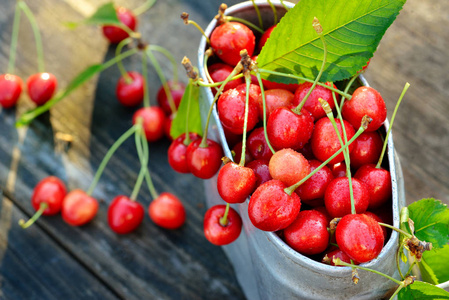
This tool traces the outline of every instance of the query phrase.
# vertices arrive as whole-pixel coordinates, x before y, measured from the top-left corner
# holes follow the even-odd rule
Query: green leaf
[[[424,258],[424,256],[418,264],[422,279],[424,281],[428,283],[435,284],[433,285],[439,284],[438,278],[436,276],[434,272],[430,266],[429,266]],[[427,253],[428,251],[424,252]]]
[[[121,26],[122,24],[118,18],[113,2],[109,2],[99,7],[95,13],[91,16],[85,19],[81,22],[67,22],[63,24],[70,29],[75,29],[78,25],[82,24],[91,25],[117,25]]]
[[[398,296],[398,300],[434,300],[449,299],[449,292],[445,291],[444,289],[440,288],[428,283],[417,281],[412,284],[400,290]]]
[[[434,275],[437,279],[437,284],[442,282],[449,281],[449,270],[448,266],[449,258],[449,245],[446,245],[442,248],[438,249],[432,249],[434,250],[424,252],[421,262],[424,262],[432,271]],[[428,281],[424,277],[423,275],[423,280]],[[421,271],[422,275],[424,273]],[[421,265],[420,268],[421,270]]]
[[[434,248],[440,248],[449,243],[449,208],[439,200],[431,198],[428,199],[423,199],[413,203],[408,206],[410,218],[414,221],[415,229],[415,236],[422,241],[431,242]]]
[[[312,26],[314,16],[318,18],[323,28],[323,36],[327,45],[328,53],[324,73],[319,81],[336,81],[349,78],[362,68],[372,56],[385,32],[395,19],[406,0],[389,0],[369,1],[347,0],[301,0],[283,17],[273,32],[259,55],[257,60],[259,68],[273,71],[288,72],[295,75],[310,78],[315,78],[319,71],[323,60],[323,46],[322,42]],[[269,79],[288,83],[292,80],[276,78]]]
[[[194,132],[202,136],[202,128],[200,111],[199,102],[199,97],[200,87],[196,85],[191,81],[189,81],[188,85],[187,85],[176,115],[172,123],[170,134],[173,138],[176,138],[182,134],[186,132],[186,127],[187,115],[188,117],[188,128],[189,132]]]

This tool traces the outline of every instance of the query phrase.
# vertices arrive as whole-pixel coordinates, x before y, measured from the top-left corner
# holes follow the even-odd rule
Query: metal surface
[[[351,282],[351,269],[344,267],[335,267],[320,263],[300,254],[292,249],[286,244],[274,233],[258,230],[251,223],[247,213],[248,199],[244,204],[232,205],[240,214],[244,225],[242,233],[234,243],[223,247],[229,259],[233,265],[238,279],[248,299],[378,299],[396,284],[381,276],[369,272],[359,271],[360,280],[357,286]],[[393,195],[392,199],[393,223],[394,227],[399,227],[399,211],[405,204],[404,184],[400,162],[394,150],[393,138],[391,134],[388,141],[388,160],[392,179]],[[377,270],[399,279],[396,266],[395,254],[397,249],[398,234],[394,231],[377,259],[361,265]],[[221,143],[226,156],[232,157],[222,128],[215,109],[209,130],[209,137]],[[240,17],[254,22],[258,21],[251,2],[245,2],[226,9],[226,14]],[[207,195],[207,206],[225,203],[217,193],[216,176],[204,182]],[[213,95],[210,89],[202,88],[200,100],[203,120],[205,119],[208,109],[213,101]],[[272,10],[265,1],[257,1],[265,24],[272,22]],[[204,37],[199,44],[198,61],[203,63],[206,44]],[[206,36],[210,34],[217,23],[214,19],[206,29]],[[282,15],[286,12],[281,5],[277,4],[278,15]],[[201,78],[206,80],[204,68],[201,64],[199,68]],[[365,78],[361,75],[361,84],[368,85]],[[388,128],[389,124],[387,120],[384,125],[384,129]],[[285,3],[292,8],[293,4]]]

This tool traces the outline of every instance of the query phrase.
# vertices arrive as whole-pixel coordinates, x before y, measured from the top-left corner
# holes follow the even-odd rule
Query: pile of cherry
[[[209,83],[228,81],[221,91],[215,86],[211,89],[214,95],[219,92],[216,108],[229,145],[235,155],[231,158],[223,158],[223,152],[219,144],[205,137],[201,138],[196,135],[190,135],[191,143],[183,136],[174,141],[168,153],[171,166],[178,172],[190,172],[199,178],[208,179],[215,175],[218,169],[217,188],[220,195],[228,204],[211,207],[204,217],[204,231],[207,239],[213,244],[224,245],[235,241],[241,233],[242,221],[238,214],[229,204],[248,202],[248,215],[253,225],[260,230],[275,232],[292,248],[300,253],[329,264],[333,264],[333,258],[339,258],[344,262],[357,264],[372,260],[379,255],[387,238],[387,230],[378,223],[391,223],[391,178],[388,170],[381,167],[384,150],[384,141],[379,129],[385,121],[387,114],[386,105],[380,94],[372,88],[363,86],[356,89],[349,99],[343,99],[329,88],[337,88],[332,83],[320,84],[309,82],[298,84],[283,84],[263,80],[264,96],[254,74],[250,83],[241,76],[229,81],[236,74],[232,72],[240,61],[242,49],[255,60],[275,26],[269,29],[259,38],[245,25],[239,22],[225,21],[215,28],[210,37],[210,46],[216,56],[207,65]]]

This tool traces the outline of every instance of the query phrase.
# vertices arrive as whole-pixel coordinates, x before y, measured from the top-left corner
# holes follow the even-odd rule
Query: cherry
[[[10,108],[16,105],[22,91],[23,82],[21,78],[18,76],[10,74],[2,74],[0,77],[0,105],[4,108]]]
[[[372,212],[368,211],[367,210],[364,214],[369,216],[375,220],[375,221],[380,222],[382,223],[383,221],[379,216]],[[384,239],[386,242],[387,238],[387,228],[383,226],[381,226],[382,231],[383,233]]]
[[[53,74],[49,73],[38,73],[30,76],[27,80],[27,91],[30,98],[35,104],[39,106],[44,104],[51,99],[57,87],[57,79]]]
[[[270,27],[266,30],[265,31],[262,35],[259,41],[258,46],[258,51],[260,52],[263,47],[270,36],[272,32],[277,25],[277,24]]]
[[[354,147],[350,154],[350,160],[352,168],[357,169],[365,164],[375,164],[378,160],[382,151],[383,143],[382,139],[378,132],[363,132],[353,143]]]
[[[315,204],[313,200],[318,199],[323,199],[325,194],[326,189],[329,184],[334,178],[331,170],[326,166],[324,166],[316,173],[310,178],[298,187],[295,191],[300,197],[303,203],[310,205]],[[314,171],[317,168],[321,165],[321,162],[317,160],[309,160],[310,172]]]
[[[247,149],[250,155],[255,159],[260,159],[269,160],[272,156],[273,154],[270,149],[267,143],[265,136],[263,127],[259,127],[259,128],[254,129],[250,134],[247,140]]]
[[[48,207],[44,210],[43,210],[42,214],[47,216],[56,214],[60,212],[63,200],[66,195],[66,188],[64,182],[58,178],[54,176],[50,176],[43,179],[35,186],[31,199],[31,203],[34,209],[38,212],[42,206],[44,202]]]
[[[336,240],[341,250],[345,252],[351,259],[360,263],[367,262],[377,257],[381,252],[384,242],[384,236],[380,225],[372,217],[362,214],[350,214],[343,217],[337,225],[336,234]]]
[[[274,179],[280,180],[288,186],[293,185],[308,175],[311,171],[309,163],[304,157],[303,155],[291,149],[283,149],[276,152],[272,157],[269,162],[269,169],[271,177]]]
[[[143,123],[142,123],[146,138],[149,142],[153,142],[158,140],[163,137],[164,133],[164,129],[165,115],[162,109],[156,106],[146,107],[141,108],[134,113],[133,118],[133,124],[136,124],[138,118],[143,118]]]
[[[226,245],[236,240],[240,234],[242,227],[242,221],[240,215],[230,206],[226,219],[227,221],[225,225],[221,225],[221,220],[225,213],[226,209],[226,205],[216,205],[208,209],[204,217],[203,227],[205,236],[208,241],[215,245]]]
[[[119,234],[126,234],[131,232],[135,230],[141,223],[144,217],[144,209],[142,205],[138,203],[123,195],[119,195],[113,199],[109,206],[108,211],[108,223],[111,229],[115,232]]]
[[[316,85],[314,89],[307,99],[303,107],[304,108],[311,113],[315,120],[317,120],[325,116],[326,114],[321,105],[318,99],[320,98],[326,101],[329,105],[331,109],[334,109],[335,105],[332,94],[332,91],[322,86]],[[298,106],[309,91],[313,84],[309,82],[304,83],[300,84],[294,95],[293,105]],[[327,82],[326,85],[336,88],[336,86],[331,83]],[[337,93],[336,96],[337,101],[340,101],[340,97]]]
[[[315,155],[314,157],[312,149],[310,143],[306,143],[299,151],[306,159],[310,160],[315,159]]]
[[[248,215],[253,225],[260,230],[269,231],[277,231],[285,228],[293,222],[299,213],[301,206],[301,201],[298,195],[295,192],[289,195],[283,190],[287,187],[283,182],[273,179],[259,186],[251,196],[248,207]]]
[[[202,147],[201,142],[202,144],[202,139],[197,139],[190,144],[187,149],[186,152],[187,157],[186,158],[189,169],[194,176],[204,179],[208,179],[215,175],[219,169],[222,163],[221,159],[224,155],[221,146],[216,142],[207,138],[206,143],[206,147]]]
[[[164,125],[164,135],[171,141],[173,141],[173,139],[171,135],[171,131],[172,123],[176,115],[177,114],[170,114],[169,116],[165,118]]]
[[[184,83],[180,82],[167,81],[168,86],[176,108],[178,108],[182,99],[186,87]],[[157,94],[157,100],[159,105],[164,111],[166,115],[170,115],[175,112],[173,112],[168,99],[167,95],[163,86],[161,86]]]
[[[317,159],[321,161],[325,161],[329,158],[336,152],[341,149],[341,145],[336,132],[331,122],[328,118],[321,118],[316,122],[315,127],[311,139],[311,145],[313,153]],[[347,140],[349,140],[354,136],[355,132],[354,128],[350,124],[350,123],[344,120],[344,124],[347,137]],[[330,164],[335,164],[339,162],[343,161],[344,157],[343,153],[342,152],[328,163]],[[341,123],[339,119],[335,119],[337,127],[339,131],[341,137],[343,137]],[[348,146],[349,152],[351,152],[354,146],[353,143]]]
[[[242,142],[238,142],[232,149],[233,153],[233,160],[238,164],[240,163],[241,157],[242,146]],[[248,148],[246,148],[245,155],[245,165],[253,160],[253,158],[249,152],[248,153]]]
[[[351,213],[351,203],[349,185],[349,179],[346,177],[339,177],[331,181],[326,189],[324,199],[326,208],[331,216],[334,218],[341,217]],[[357,213],[362,213],[367,210],[369,203],[369,192],[367,186],[362,182],[352,177],[352,182],[354,201],[355,209]]]
[[[297,217],[291,225],[284,229],[284,238],[286,243],[295,250],[302,254],[309,255],[317,254],[323,252],[328,247],[329,241],[329,233],[327,229],[327,218],[321,213],[314,210],[306,210],[299,213]]]
[[[98,210],[99,205],[96,199],[88,195],[82,190],[77,189],[68,193],[65,197],[62,203],[62,208],[61,212],[63,220],[67,223],[73,226],[80,226],[85,224],[91,221],[95,216]]]
[[[273,89],[265,91],[266,113],[267,119],[273,111],[277,108],[282,107],[289,107],[292,103],[294,98],[294,94],[289,91],[285,89]],[[257,99],[258,104],[259,114],[259,118],[263,120],[263,99],[261,94]]]
[[[109,25],[107,26],[103,26],[102,29],[104,36],[108,39],[110,43],[116,44],[127,38],[129,35],[127,32],[117,26]],[[117,7],[116,10],[117,16],[120,22],[127,26],[131,31],[135,31],[137,24],[137,20],[135,16],[132,11],[127,9],[123,7]]]
[[[255,106],[257,106],[258,101],[257,103],[259,97],[261,93],[261,90],[259,86],[255,84],[250,84],[249,87],[249,104]],[[240,93],[246,97],[246,83],[245,83],[238,85],[235,89]]]
[[[353,94],[351,99],[347,101],[343,104],[342,113],[343,118],[351,123],[356,128],[360,127],[363,116],[368,115],[372,120],[369,124],[366,130],[367,132],[371,131],[375,131],[382,125],[386,118],[387,114],[386,104],[379,92],[370,87],[363,86],[356,89]]]
[[[345,252],[338,248],[337,248],[326,253],[323,258],[321,262],[324,263],[329,264],[333,266],[341,266],[339,265],[335,265],[333,261],[334,259],[338,258],[342,261],[351,264],[351,259]],[[354,262],[354,264],[359,264],[355,262]]]
[[[233,71],[233,67],[230,66],[226,64],[220,63],[217,63],[213,64],[208,67],[208,71],[210,76],[214,82],[221,82],[228,78],[229,76]],[[244,79],[243,78],[240,78],[229,81],[224,87],[223,92],[237,87],[239,85],[244,83]],[[216,91],[213,87],[212,91],[215,96]]]
[[[168,161],[171,167],[176,171],[180,173],[190,173],[189,167],[187,161],[187,151],[188,145],[185,145],[185,133],[184,133],[173,141],[168,149]],[[198,134],[194,133],[189,133],[190,140],[192,141],[196,140],[200,138]]]
[[[363,166],[359,168],[354,176],[356,178],[367,185],[369,191],[370,197],[369,204],[369,208],[372,209],[382,206],[385,203],[392,197],[392,190],[391,177],[390,172],[386,170],[381,168],[377,168],[374,164],[363,165]]]
[[[334,177],[335,178],[342,177],[346,177],[347,174],[346,165],[344,162],[340,162],[335,164],[334,164],[330,166],[330,168]]]
[[[246,49],[249,56],[252,56],[255,46],[255,37],[253,32],[246,25],[235,22],[226,22],[215,28],[210,37],[210,44],[216,54],[221,60],[230,65],[235,66],[241,60],[240,53],[241,50]]]
[[[144,79],[142,75],[138,72],[134,71],[127,72],[127,76],[121,76],[117,83],[116,88],[116,96],[118,100],[121,104],[125,106],[130,107],[136,106],[142,103],[144,94]],[[127,79],[132,80],[129,82],[127,82]]]
[[[181,227],[185,222],[186,217],[186,213],[183,205],[181,201],[174,195],[168,192],[164,192],[151,202],[148,209],[150,217],[155,224],[161,227],[168,229],[175,229]]]
[[[221,168],[218,174],[217,182],[217,186],[218,192],[222,199],[228,203],[243,203],[254,190],[255,189],[256,179],[254,171],[250,168],[239,165],[233,162],[228,162]]]
[[[254,171],[256,179],[256,185],[255,183],[256,188],[262,184],[272,179],[272,178],[269,172],[269,162],[266,160],[258,159],[260,160],[254,160],[246,164],[246,167],[250,168]]]
[[[313,210],[315,210],[323,214],[326,218],[326,224],[328,224],[332,221],[332,217],[329,214],[327,210],[324,205],[324,199],[323,201],[323,205],[321,206],[317,206],[312,209]]]
[[[267,125],[267,132],[270,143],[275,149],[290,148],[296,150],[300,149],[308,142],[312,135],[314,124],[314,120],[311,114],[306,109],[301,109],[301,113],[297,114],[292,111],[293,106],[289,108],[285,107],[281,107],[274,110],[269,117]]]

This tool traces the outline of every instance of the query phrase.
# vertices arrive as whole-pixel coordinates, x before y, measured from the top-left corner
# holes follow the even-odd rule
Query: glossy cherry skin
[[[263,47],[270,36],[272,32],[277,25],[273,25],[266,30],[265,31],[262,35],[258,43],[258,48],[257,46],[259,53]]]
[[[73,226],[80,226],[85,224],[89,222],[94,218],[97,213],[99,205],[96,199],[88,195],[83,190],[77,189],[72,191],[67,194],[63,201],[62,206],[61,212],[63,220],[67,223]]]
[[[30,76],[27,80],[27,91],[30,98],[36,105],[40,106],[44,104],[51,99],[57,87],[57,79],[53,74],[49,73],[38,73]]]
[[[261,160],[254,160],[246,164],[246,167],[250,168],[254,171],[256,179],[256,185],[255,183],[256,188],[262,184],[272,179],[272,178],[269,172],[269,162],[266,160],[259,159]]]
[[[110,43],[116,44],[120,42],[129,36],[127,32],[120,28],[116,26],[103,26],[102,29],[104,36],[108,39]],[[116,10],[117,16],[120,22],[127,26],[131,31],[135,31],[137,24],[137,20],[135,16],[132,11],[127,9],[123,7],[117,7]]]
[[[167,153],[169,165],[176,171],[180,173],[191,173],[187,162],[187,151],[188,145],[185,145],[184,140],[185,142],[185,133],[184,133],[172,142],[168,149],[168,155]],[[200,138],[198,134],[194,133],[189,133],[190,140],[192,141],[196,140]]]
[[[238,142],[232,149],[233,161],[238,164],[240,163],[242,152],[241,154],[242,148],[242,142]],[[250,153],[249,155],[248,148],[247,146],[245,153],[245,165],[253,160],[253,158]]]
[[[204,217],[203,226],[205,236],[207,240],[213,244],[218,246],[230,244],[238,238],[241,232],[242,226],[242,221],[240,215],[230,206],[229,211],[227,217],[227,223],[225,226],[221,225],[220,220],[224,215],[226,207],[225,205],[216,205],[208,209]]]
[[[130,107],[136,106],[142,103],[143,99],[144,91],[144,78],[139,72],[131,71],[126,73],[130,77],[131,81],[127,82],[126,78],[123,76],[121,76],[117,83],[116,88],[116,96],[118,100],[121,104],[125,106]]]
[[[47,203],[48,207],[44,210],[42,214],[47,216],[56,214],[60,212],[62,205],[63,200],[67,193],[65,185],[63,181],[58,178],[54,176],[50,176],[43,179],[35,186],[31,199],[31,203],[34,209],[38,212],[41,203]]]
[[[272,156],[273,154],[268,145],[265,136],[263,127],[260,127],[253,130],[248,137],[246,147],[247,145],[247,150],[254,159],[260,159],[269,160]]]
[[[171,93],[175,106],[177,109],[179,106],[181,101],[186,87],[184,83],[180,82],[167,81],[167,84]],[[164,111],[166,115],[170,115],[173,113],[170,105],[169,102],[167,95],[163,86],[161,86],[158,91],[157,96],[157,100],[159,105]]]
[[[326,209],[333,218],[342,217],[351,213],[351,205],[349,185],[349,181],[347,177],[339,177],[330,182],[325,192],[325,196],[324,197]],[[363,213],[367,210],[369,203],[369,192],[367,186],[362,182],[355,178],[351,178],[353,188],[354,202],[356,213]]]
[[[142,205],[135,201],[133,201],[128,197],[123,195],[119,195],[113,199],[109,206],[108,211],[108,223],[111,229],[115,232],[119,234],[125,234],[129,233],[133,231],[140,225],[143,220],[144,216],[144,209]]]
[[[148,209],[149,215],[153,222],[157,225],[163,228],[170,229],[176,229],[180,227],[185,223],[186,215],[185,209],[181,201],[174,195],[168,192],[164,192],[151,202]]]
[[[301,109],[301,114],[297,114],[292,111],[293,106],[289,108],[285,107],[274,109],[269,118],[267,124],[267,132],[270,143],[275,149],[290,148],[296,150],[301,149],[310,139],[312,135],[314,126],[314,120],[311,114],[306,109]]]
[[[331,109],[335,109],[335,103],[332,95],[332,91],[322,86],[316,85],[314,89],[307,99],[303,107],[311,113],[315,120],[315,121],[327,115],[326,114],[321,105],[318,98],[320,98],[326,101],[329,105]],[[313,84],[309,82],[304,83],[300,84],[298,88],[295,92],[293,103],[295,106],[299,105],[309,91]],[[340,100],[340,97],[337,93],[336,96],[337,104]],[[331,83],[326,83],[326,85],[331,86]],[[332,86],[336,89],[335,85]]]
[[[22,90],[23,83],[22,79],[18,76],[10,74],[2,74],[0,77],[0,106],[7,109],[15,106],[21,94]]]
[[[303,155],[291,149],[283,149],[276,152],[272,157],[269,162],[269,169],[271,177],[274,179],[280,180],[288,186],[294,185],[305,177],[310,173],[310,167],[309,162],[305,159]]]
[[[265,91],[266,112],[267,120],[270,115],[276,108],[283,107],[288,107],[292,104],[294,97],[293,93],[285,89],[272,89]],[[259,117],[262,121],[263,117],[263,99],[261,94],[257,100],[258,104]]]
[[[330,169],[326,166],[324,166],[316,173],[310,178],[298,187],[295,191],[300,197],[303,203],[308,204],[313,204],[315,199],[323,199],[325,194],[326,189],[329,184],[334,178],[334,177]],[[310,172],[314,171],[317,168],[321,165],[321,162],[317,160],[309,160]]]
[[[207,138],[207,147],[201,147],[200,145],[203,139],[197,139],[191,143],[188,147],[186,151],[187,158],[187,162],[190,172],[195,176],[204,179],[208,179],[214,176],[220,168],[222,163],[221,159],[224,155],[221,146],[216,142]]]
[[[356,178],[367,185],[370,195],[369,208],[372,209],[378,208],[391,199],[392,195],[392,190],[391,177],[390,172],[386,170],[381,168],[377,168],[374,164],[363,165],[363,166],[359,168],[354,176]]]
[[[378,132],[364,132],[354,141],[354,145],[353,149],[350,154],[350,161],[352,169],[357,169],[365,164],[373,164],[377,163],[381,153],[383,145],[383,142]]]
[[[347,172],[346,168],[346,164],[344,162],[340,162],[332,165],[330,165],[330,168],[335,179],[336,178],[341,177],[345,177]]]
[[[331,122],[328,118],[321,118],[316,122],[315,127],[311,139],[311,144],[313,153],[317,159],[324,162],[325,161],[341,148],[340,142],[333,126]],[[346,121],[344,121],[344,124],[348,141],[354,136],[355,132],[354,128]],[[344,155],[345,154],[341,153],[338,155],[329,162],[329,164],[335,164],[344,160]],[[340,136],[343,137],[342,127],[339,119],[335,119],[337,127],[340,133]],[[353,143],[348,146],[349,152],[351,152],[353,148]]]
[[[208,67],[208,71],[210,76],[214,82],[221,82],[227,79],[232,72],[234,68],[229,65],[221,63],[217,63],[213,64]],[[240,78],[229,81],[224,87],[223,92],[237,87],[239,85],[244,83],[244,79],[243,78]],[[212,91],[215,96],[216,90],[217,89],[213,88],[212,87]]]
[[[341,250],[345,252],[351,259],[360,263],[367,262],[377,257],[381,252],[384,242],[384,237],[380,224],[372,218],[363,214],[350,214],[343,217],[337,225],[336,234],[336,240]]]
[[[326,253],[322,260],[322,263],[331,264],[329,265],[336,266],[333,261],[334,259],[338,258],[342,261],[351,264],[351,259],[345,252],[338,248],[335,249],[330,251]],[[354,262],[356,264],[360,264],[355,262]]]
[[[292,193],[292,195],[288,195],[284,190],[287,186],[279,180],[275,180],[273,179],[259,186],[250,198],[248,209],[248,215],[253,225],[260,230],[269,231],[277,231],[285,228],[293,222],[299,213],[301,206],[301,201],[299,197],[296,193]]]
[[[329,233],[327,229],[327,220],[325,216],[319,212],[314,210],[307,210],[299,213],[297,217],[291,225],[284,229],[284,238],[286,243],[295,250],[302,254],[309,255],[317,254],[323,252],[328,247],[329,241]]]
[[[160,139],[164,136],[164,131],[165,115],[162,109],[156,106],[150,107],[144,107],[136,111],[133,116],[133,124],[136,124],[138,118],[142,118],[143,122],[142,124],[145,134],[146,138],[148,142],[152,142],[156,141]]]
[[[164,135],[171,141],[173,141],[174,140],[172,136],[171,135],[171,131],[172,123],[176,115],[177,114],[171,114],[165,118],[164,125]]]
[[[231,66],[235,66],[241,60],[240,53],[241,50],[246,49],[249,56],[252,56],[255,48],[255,35],[246,25],[236,22],[227,22],[215,28],[210,37],[211,46],[214,50],[215,54],[223,61]]]
[[[254,171],[250,168],[239,165],[233,162],[228,162],[221,168],[218,174],[217,183],[217,188],[218,192],[222,199],[228,203],[243,203],[254,190],[256,183],[256,179]]]
[[[341,112],[344,119],[351,123],[354,128],[359,128],[361,124],[362,118],[366,115],[373,119],[372,120],[365,131],[368,132],[377,130],[382,125],[386,118],[387,114],[387,110],[386,105],[381,95],[374,88],[362,86],[356,89],[353,94],[351,99],[346,101],[344,104]]]
[[[368,211],[367,210],[364,214],[369,216],[379,223],[380,222],[382,223],[383,221],[379,216],[372,212]],[[383,226],[381,226],[384,237],[384,241],[388,240],[387,239],[387,228]]]

